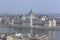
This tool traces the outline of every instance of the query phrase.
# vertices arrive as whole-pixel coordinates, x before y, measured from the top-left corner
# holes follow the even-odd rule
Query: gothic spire
[[[33,13],[32,9],[30,9],[29,14],[29,15],[33,15]]]

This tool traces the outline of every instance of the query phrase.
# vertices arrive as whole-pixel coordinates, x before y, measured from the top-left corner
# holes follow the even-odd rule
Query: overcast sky
[[[3,13],[3,14],[8,13],[8,14],[11,13],[11,14],[14,13],[16,14],[21,13],[28,13],[30,9],[32,9],[34,13],[60,13],[60,0],[0,0],[0,14]]]

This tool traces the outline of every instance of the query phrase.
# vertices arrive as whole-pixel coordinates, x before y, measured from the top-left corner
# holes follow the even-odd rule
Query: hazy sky
[[[2,14],[8,13],[12,13],[10,14],[15,13],[15,14],[22,13],[28,13],[31,8],[33,8],[31,9],[35,12],[33,13],[60,13],[60,0],[0,0],[0,13],[4,13]]]

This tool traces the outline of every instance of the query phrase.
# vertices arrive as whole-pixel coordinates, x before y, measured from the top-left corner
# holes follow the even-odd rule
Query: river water
[[[55,40],[60,40],[60,31],[56,31],[56,35]]]
[[[15,28],[14,31],[15,32],[26,34],[30,32],[30,29],[27,29],[23,30],[19,28]],[[52,34],[54,35],[54,36],[50,38],[54,38],[51,40],[60,40],[60,31],[54,31],[56,32]],[[0,33],[3,32],[11,32],[13,30],[10,28],[6,28],[0,27]],[[38,34],[42,34],[43,35],[49,33],[47,31],[35,30],[35,33]]]
[[[51,32],[50,37],[51,37],[50,40],[60,40],[60,31],[53,31],[55,32]]]

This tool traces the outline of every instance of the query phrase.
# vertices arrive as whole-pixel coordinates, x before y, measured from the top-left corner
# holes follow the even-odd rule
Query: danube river
[[[13,32],[15,33],[18,32],[16,33],[21,33],[25,34],[30,33],[30,29],[25,29],[17,28],[13,28]],[[12,32],[12,28],[7,28],[9,27],[5,28],[7,27],[0,27],[0,33],[5,33],[6,32],[11,33]],[[50,38],[54,38],[51,40],[60,40],[60,31],[55,31],[53,34],[54,36]],[[45,35],[43,34],[48,34],[48,32],[47,31],[43,31],[36,29],[38,30],[34,30],[34,31],[36,34]]]
[[[50,40],[60,40],[60,31],[55,31],[49,36],[51,37]]]
[[[55,40],[60,40],[60,31],[57,31],[56,34]]]

